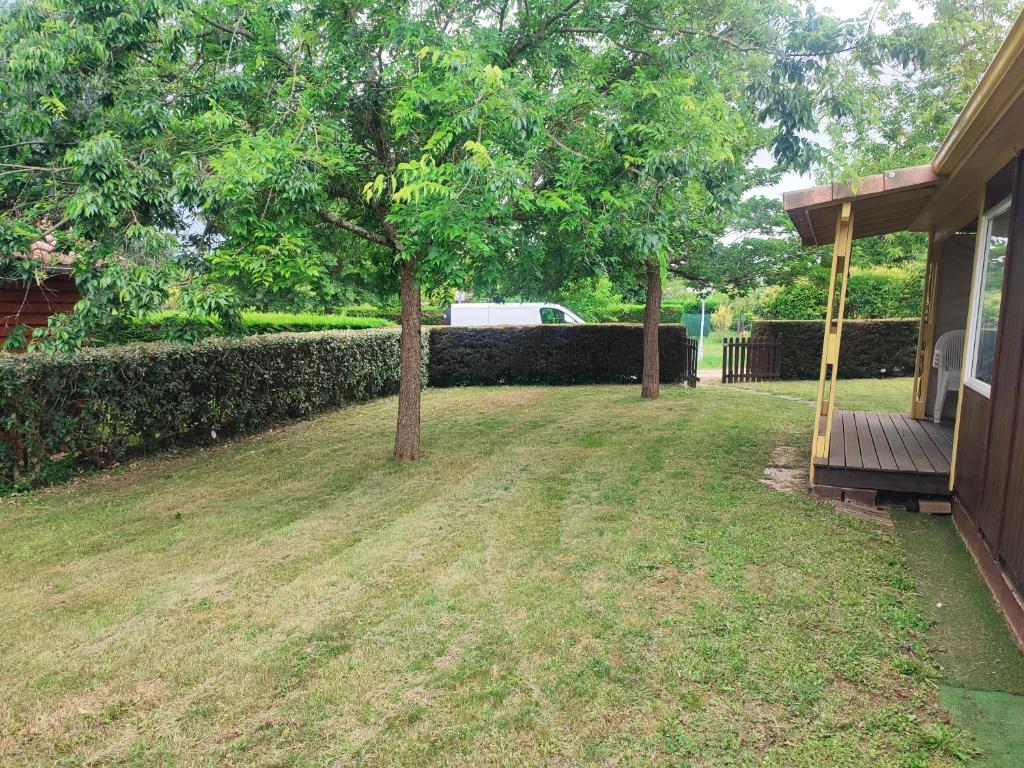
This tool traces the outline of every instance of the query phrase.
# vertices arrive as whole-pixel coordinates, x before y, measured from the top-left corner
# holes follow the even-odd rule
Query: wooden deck
[[[947,494],[952,450],[953,431],[951,427],[921,420],[915,420],[904,414],[851,411],[834,411],[828,459],[817,459],[815,463],[815,482],[821,485],[889,491],[941,495]]]

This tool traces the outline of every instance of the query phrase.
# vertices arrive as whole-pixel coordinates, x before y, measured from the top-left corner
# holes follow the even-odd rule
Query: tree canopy
[[[43,341],[53,348],[75,349],[99,326],[173,302],[188,313],[214,314],[230,329],[244,304],[289,304],[338,294],[338,280],[402,293],[404,390],[399,411],[418,425],[418,308],[422,290],[534,288],[607,274],[626,282],[645,278],[652,291],[670,270],[700,285],[747,286],[789,252],[761,253],[721,242],[733,209],[767,212],[741,195],[764,175],[749,168],[755,151],[768,148],[780,167],[809,169],[824,158],[811,137],[821,124],[850,126],[883,67],[899,73],[923,60],[940,34],[902,20],[880,31],[864,20],[839,21],[787,0],[447,0],[267,1],[153,0],[39,3],[18,0],[0,9],[0,263],[4,276],[31,276],[39,265],[21,258],[43,236],[76,255],[76,276],[85,296],[75,314],[56,323]]]

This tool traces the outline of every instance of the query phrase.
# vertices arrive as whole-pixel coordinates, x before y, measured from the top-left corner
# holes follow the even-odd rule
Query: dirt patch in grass
[[[644,580],[640,589],[641,595],[655,605],[660,614],[667,615],[686,609],[697,602],[706,601],[725,604],[731,599],[729,593],[717,587],[711,580],[703,567],[698,567],[692,570],[684,570],[668,565],[660,565],[651,577]]]
[[[773,449],[770,463],[764,470],[764,477],[759,479],[760,483],[779,492],[796,493],[806,493],[808,485],[807,472],[806,467],[801,465],[800,457],[797,448],[786,445],[778,445]]]

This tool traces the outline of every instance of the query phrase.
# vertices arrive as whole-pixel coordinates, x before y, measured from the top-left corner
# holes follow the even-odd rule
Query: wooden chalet
[[[45,278],[28,281],[22,280],[0,280],[0,346],[4,343],[10,334],[21,324],[31,328],[46,327],[51,315],[72,311],[80,297],[72,273],[73,256],[55,250],[52,235],[34,243],[29,253],[19,257],[38,263]]]
[[[844,184],[835,184],[786,193],[784,204],[805,245],[833,245],[833,256],[811,456],[811,483],[816,486],[950,496],[957,526],[1024,649],[1024,229],[1024,14],[1018,18],[967,104],[929,165],[891,170]],[[912,401],[907,414],[851,412],[834,409],[852,240],[900,231],[928,232],[929,246]],[[940,394],[932,357],[948,338],[959,339],[958,380],[947,398]],[[936,419],[936,402],[946,401]]]

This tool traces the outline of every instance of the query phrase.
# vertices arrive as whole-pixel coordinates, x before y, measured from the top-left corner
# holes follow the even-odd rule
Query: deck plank
[[[906,422],[914,433],[937,473],[948,473],[950,469],[949,456],[944,446],[936,444],[932,436],[919,421],[903,416]]]
[[[880,469],[888,471],[895,471],[899,470],[889,438],[884,429],[878,413],[868,412],[865,417],[876,451]]]
[[[893,414],[885,413],[878,415],[887,438],[899,471],[906,472],[917,472],[917,469],[896,426]]]
[[[933,439],[937,446],[947,448],[951,458],[953,432],[951,428],[947,426],[924,420],[916,420]]]
[[[910,429],[904,414],[892,414],[893,421],[898,433],[901,437],[918,472],[932,474],[936,473],[935,469],[914,433]]]
[[[848,411],[841,411],[842,419],[844,426],[845,462],[845,467],[859,468],[863,467],[858,439],[857,438],[854,416],[852,412]]]
[[[865,469],[881,469],[877,453],[867,420],[867,413],[856,411],[854,415],[858,442],[860,446],[862,464]]]
[[[830,438],[828,464],[834,466],[846,466],[845,449],[845,437],[844,422],[842,416],[842,412],[833,412],[833,422],[832,433]]]
[[[946,433],[914,421],[905,414],[836,410],[833,419],[833,429],[828,458],[817,458],[815,481],[823,485],[852,488],[866,488],[883,491],[935,494],[945,494],[948,490],[948,459],[951,452]]]

